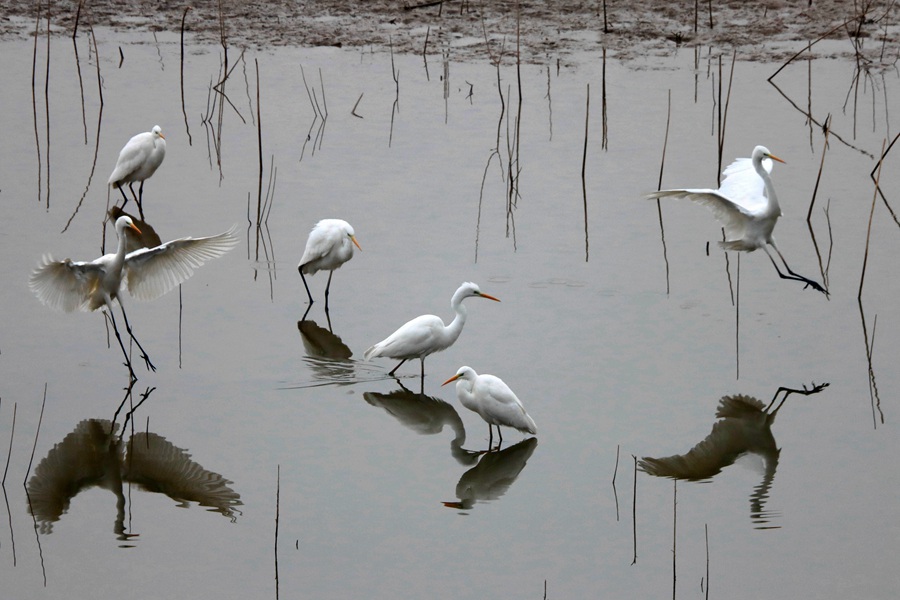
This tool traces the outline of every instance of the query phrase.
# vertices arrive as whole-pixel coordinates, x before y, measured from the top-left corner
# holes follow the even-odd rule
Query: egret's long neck
[[[462,299],[457,299],[455,295],[451,303],[456,315],[450,325],[445,328],[445,340],[448,345],[454,343],[461,333],[465,324],[467,315],[467,310],[462,303]]]
[[[762,157],[758,160],[754,158],[753,163],[755,170],[763,180],[768,201],[766,212],[770,215],[779,216],[782,214],[775,190],[769,174],[762,164]]]
[[[127,245],[124,228],[118,228],[117,226],[116,231],[118,238],[118,246],[114,258],[114,263],[120,265],[124,262],[125,254],[126,256]]]

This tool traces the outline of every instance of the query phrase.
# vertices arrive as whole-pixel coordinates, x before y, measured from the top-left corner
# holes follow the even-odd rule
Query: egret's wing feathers
[[[90,304],[90,299],[102,280],[106,267],[98,262],[74,262],[69,259],[56,261],[49,255],[45,255],[40,264],[33,272],[29,281],[29,287],[41,302],[55,310],[69,312],[79,310],[88,311],[94,309]]]
[[[686,198],[705,206],[710,209],[715,217],[725,228],[727,239],[738,239],[743,237],[746,218],[751,214],[741,206],[720,194],[718,190],[704,189],[676,189],[672,190],[663,190],[646,195],[650,198],[661,198],[665,197]]]
[[[720,195],[729,199],[751,214],[755,214],[764,210],[768,204],[765,191],[765,184],[763,180],[755,170],[751,158],[739,158],[723,170],[724,179],[717,191]],[[763,159],[762,165],[769,174],[772,170],[774,162],[770,159]]]
[[[199,238],[186,237],[171,241],[153,248],[137,250],[126,255],[125,260],[125,268],[128,289],[132,296],[141,300],[152,300],[170,291],[193,275],[195,269],[210,260],[221,256],[238,244],[237,228],[235,224],[230,230],[214,236]]]

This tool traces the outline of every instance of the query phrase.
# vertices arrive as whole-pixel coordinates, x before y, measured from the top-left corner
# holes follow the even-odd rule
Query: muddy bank
[[[900,7],[884,0],[870,2],[865,10],[846,0],[800,1],[768,0],[758,3],[730,0],[724,2],[647,0],[607,1],[604,14],[604,1],[552,0],[518,2],[507,0],[485,2],[461,1],[434,3],[429,0],[386,1],[322,0],[228,2],[196,1],[186,13],[187,3],[138,1],[86,0],[79,2],[55,2],[50,5],[50,26],[62,34],[91,25],[127,30],[180,32],[182,25],[198,41],[217,43],[224,38],[229,46],[260,48],[283,46],[335,46],[382,50],[392,46],[395,52],[428,53],[449,52],[454,58],[513,58],[518,43],[523,61],[569,60],[573,56],[606,48],[610,55],[624,59],[670,52],[678,45],[704,44],[730,51],[735,47],[745,59],[778,60],[791,55],[801,43],[814,41],[830,31],[828,38],[844,41],[819,52],[853,56],[858,41],[868,59],[883,65],[897,62]],[[19,0],[0,0],[4,18],[0,36],[30,35],[35,31],[36,3]],[[46,6],[41,5],[40,30],[46,31]]]

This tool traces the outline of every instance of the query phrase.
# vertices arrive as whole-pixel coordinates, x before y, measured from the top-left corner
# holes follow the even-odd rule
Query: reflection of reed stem
[[[3,476],[2,481],[0,481],[0,485],[6,486],[5,485],[8,472],[13,444],[16,421],[17,407],[17,403],[14,403],[12,420],[10,434],[10,441],[8,450],[8,454]]]
[[[661,235],[661,239],[666,273],[666,286],[667,296],[670,292],[670,268],[667,257],[667,248],[665,239],[663,218],[660,199],[657,197],[656,202]],[[671,111],[671,88],[668,92],[667,113],[667,117],[663,148],[657,190],[662,189],[662,182],[670,123]]]
[[[632,455],[634,463],[633,472],[633,495],[632,512],[633,534],[633,558],[632,565],[636,564],[637,560],[637,546],[636,523],[636,502],[637,480],[637,459],[636,455]]]
[[[45,98],[46,122],[46,175],[47,179],[46,184],[46,209],[49,210],[50,206],[50,120],[49,97],[50,64],[51,60],[50,53],[50,43],[51,39],[50,22],[51,15],[49,1],[47,7],[47,40],[46,59],[45,82],[44,92]]]
[[[878,170],[875,179],[875,192],[873,192],[873,199],[870,211],[865,248],[857,299],[861,302],[869,250],[871,235],[871,229],[876,201],[878,197],[878,192],[881,170],[884,160],[885,149],[887,140],[885,139],[883,142],[881,157],[878,164]]]
[[[36,16],[34,38],[32,76],[32,93],[35,141],[36,145],[38,169],[38,203],[42,198],[42,174],[43,170],[41,148],[39,139],[36,91],[36,71],[37,51],[38,37],[40,22],[40,12],[41,6],[39,1],[36,8]]]
[[[672,560],[672,596],[674,600],[676,596],[676,591],[677,571],[676,567],[677,557],[677,479],[673,479],[673,537]]]

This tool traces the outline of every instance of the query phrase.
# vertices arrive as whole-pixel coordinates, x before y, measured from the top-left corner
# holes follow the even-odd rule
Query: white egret
[[[144,180],[152,176],[163,161],[166,151],[166,142],[159,125],[155,125],[151,131],[138,134],[132,137],[121,150],[115,167],[108,181],[108,185],[112,185],[118,188],[124,197],[123,208],[129,199],[122,188],[122,184],[127,183],[143,217],[142,204],[142,193]],[[136,195],[132,187],[134,182],[140,182],[139,193]]]
[[[520,400],[504,381],[494,375],[486,374],[479,375],[471,367],[463,366],[457,371],[456,375],[448,379],[442,385],[457,381],[456,390],[458,398],[463,406],[480,415],[489,425],[489,448],[492,444],[492,425],[496,425],[500,442],[502,444],[501,425],[514,428],[525,433],[536,434],[536,426],[533,420],[527,413]]]
[[[726,240],[718,244],[725,250],[752,252],[760,247],[765,251],[781,278],[802,281],[827,295],[827,291],[818,283],[792,271],[775,242],[773,231],[778,219],[782,214],[770,176],[774,161],[785,163],[763,146],[756,146],[750,159],[738,158],[722,172],[725,177],[718,189],[676,189],[662,190],[645,195],[650,199],[669,197],[690,199],[709,208],[724,227]],[[783,273],[766,246],[771,245],[779,256],[789,275]]]
[[[385,339],[366,350],[364,354],[365,359],[381,356],[402,360],[388,373],[392,375],[406,360],[417,358],[421,360],[421,376],[424,383],[424,360],[430,354],[444,350],[453,344],[460,335],[466,320],[467,312],[462,302],[465,298],[473,296],[500,302],[497,298],[481,292],[477,284],[465,281],[456,291],[451,299],[451,308],[457,313],[450,325],[446,327],[440,317],[433,315],[423,315],[410,320]]]
[[[304,275],[308,274],[312,275],[321,270],[329,270],[329,275],[325,293],[325,308],[327,312],[331,279],[334,271],[352,258],[354,244],[361,252],[361,248],[356,238],[354,229],[348,222],[338,219],[323,219],[318,222],[310,232],[304,252],[299,264],[298,268],[309,298],[310,306],[314,301]]]
[[[118,301],[130,337],[138,345],[148,369],[156,370],[146,352],[134,336],[122,303],[120,291],[124,280],[131,295],[141,300],[152,300],[170,291],[193,275],[195,269],[209,260],[221,256],[237,244],[236,226],[221,234],[202,238],[184,237],[153,247],[127,252],[126,231],[140,232],[129,216],[120,216],[114,225],[118,238],[117,251],[88,262],[68,259],[57,261],[47,254],[31,275],[29,286],[40,301],[52,309],[70,312],[77,310],[92,311],[105,306],[132,377],[136,378],[113,316],[113,306]]]

